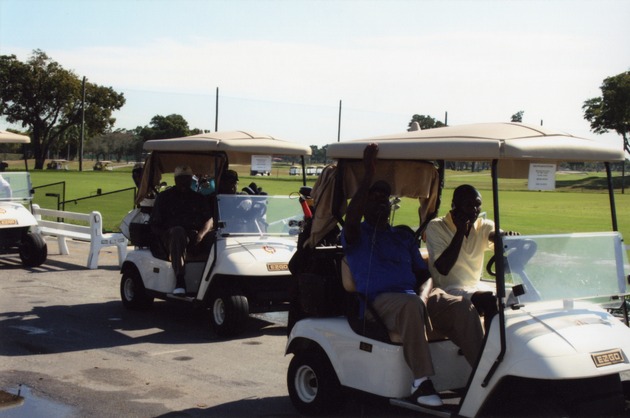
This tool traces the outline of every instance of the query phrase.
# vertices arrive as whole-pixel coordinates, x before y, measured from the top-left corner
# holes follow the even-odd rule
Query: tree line
[[[190,128],[183,116],[176,114],[154,116],[148,125],[131,129],[113,129],[116,121],[112,116],[113,112],[122,108],[126,101],[123,93],[116,92],[112,87],[101,86],[78,77],[73,71],[65,69],[41,50],[36,49],[26,62],[19,61],[15,55],[0,55],[0,115],[9,123],[22,125],[23,133],[31,136],[31,144],[25,157],[35,159],[35,169],[42,169],[48,157],[74,159],[79,153],[82,126],[85,140],[84,151],[99,159],[113,159],[120,160],[131,157],[137,161],[142,159],[142,145],[145,140],[179,137],[203,133],[202,129]],[[601,86],[602,96],[588,99],[582,105],[584,118],[590,123],[592,131],[598,134],[614,131],[623,137],[623,148],[630,154],[630,71],[606,78]],[[408,125],[409,129],[429,129],[447,125],[447,121],[442,122],[428,115],[414,114]],[[312,145],[313,153],[312,162],[325,162],[325,149]],[[522,122],[524,111],[520,110],[511,116],[511,122]],[[0,152],[22,152],[6,144]]]

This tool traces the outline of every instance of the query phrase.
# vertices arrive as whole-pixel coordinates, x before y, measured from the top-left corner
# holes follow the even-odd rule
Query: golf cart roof
[[[229,163],[249,163],[252,155],[262,154],[267,155],[291,155],[296,156],[311,155],[311,148],[308,146],[284,141],[268,135],[242,131],[228,131],[224,132],[205,133],[186,137],[145,141],[144,146],[145,151],[176,152],[225,152],[228,156]]]
[[[136,201],[139,202],[160,184],[164,173],[172,173],[178,165],[188,165],[198,177],[206,175],[215,178],[217,188],[221,182],[220,175],[224,169],[233,164],[250,164],[253,155],[289,156],[302,156],[311,155],[311,147],[281,140],[268,135],[242,131],[228,131],[224,132],[205,133],[186,137],[145,141],[144,150],[152,152],[144,165],[142,179]]]
[[[0,131],[0,143],[30,143],[30,138],[29,136],[21,135],[6,131]]]
[[[623,149],[594,140],[577,137],[563,132],[544,127],[515,123],[479,123],[414,131],[329,144],[327,150],[327,157],[335,159],[361,159],[366,144],[374,142],[379,144],[378,159],[435,160],[464,161],[503,160],[526,160],[532,162],[574,161],[578,162],[595,161],[624,161]]]

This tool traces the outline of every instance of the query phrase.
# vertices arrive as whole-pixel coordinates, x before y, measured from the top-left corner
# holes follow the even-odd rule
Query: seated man
[[[219,185],[218,194],[237,194],[237,187],[239,180],[238,173],[233,170],[226,170],[221,177],[221,181]]]
[[[471,185],[461,185],[455,189],[453,196],[451,210],[446,216],[432,220],[427,227],[426,232],[430,271],[438,286],[450,294],[464,297],[472,302],[484,319],[484,325],[487,330],[494,315],[498,312],[497,301],[492,288],[480,282],[482,271],[485,251],[494,249],[494,238],[495,224],[491,220],[479,218],[482,202],[481,194]],[[517,233],[509,232],[507,234],[512,235]]]
[[[175,186],[168,189],[158,194],[151,215],[149,223],[153,232],[159,239],[160,243],[166,251],[172,264],[176,277],[176,284],[173,294],[182,295],[186,294],[185,281],[185,271],[184,260],[188,250],[201,247],[202,243],[207,244],[205,238],[213,227],[212,212],[207,198],[191,189],[191,185],[193,173],[189,166],[178,166],[174,173]]]
[[[369,144],[364,152],[365,175],[347,210],[345,223],[341,238],[344,251],[358,291],[366,296],[389,330],[399,333],[402,340],[404,357],[414,376],[410,392],[413,401],[424,406],[441,406],[442,402],[429,377],[435,375],[425,329],[427,325],[449,338],[461,348],[468,362],[473,366],[484,338],[479,317],[470,301],[458,296],[452,296],[439,289],[426,285],[419,297],[415,292],[417,274],[428,268],[420,256],[418,245],[412,235],[403,230],[391,227],[388,223],[390,210],[389,200],[390,186],[382,180],[372,184],[378,150],[377,144]]]

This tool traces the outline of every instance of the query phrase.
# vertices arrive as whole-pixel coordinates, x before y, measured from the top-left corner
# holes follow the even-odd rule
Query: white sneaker
[[[186,294],[186,290],[184,288],[178,287],[180,288],[175,288],[173,291],[173,295],[179,295],[181,296]]]
[[[411,399],[419,405],[422,406],[435,407],[439,407],[443,405],[443,403],[439,395],[434,388],[431,380],[429,378],[423,382],[417,388],[412,385],[412,392]]]

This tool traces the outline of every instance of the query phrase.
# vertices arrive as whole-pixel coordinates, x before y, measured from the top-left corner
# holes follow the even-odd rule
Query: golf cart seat
[[[401,337],[397,332],[388,330],[376,311],[370,303],[365,300],[365,296],[357,291],[355,281],[350,270],[346,257],[341,260],[341,271],[342,285],[347,292],[354,296],[349,303],[347,315],[348,322],[353,331],[360,335],[387,343],[398,344],[402,343]],[[360,314],[360,309],[361,303],[365,303],[366,311],[362,318]]]
[[[403,343],[400,334],[395,331],[388,330],[376,311],[371,304],[366,303],[366,311],[363,318],[360,317],[360,305],[362,301],[365,301],[365,297],[356,290],[356,285],[348,264],[346,258],[341,259],[341,269],[342,285],[347,292],[354,296],[353,301],[349,303],[348,311],[346,315],[350,326],[357,334],[384,342],[399,345]],[[428,341],[441,341],[448,338],[436,330],[427,330],[427,335]]]
[[[205,261],[208,259],[210,252],[212,246],[216,240],[214,230],[208,233],[207,238],[204,238],[200,247],[195,247],[190,243],[186,254],[184,262],[198,262]],[[166,261],[170,261],[168,252],[160,240],[153,235],[154,238],[149,245],[149,248],[153,257]]]

